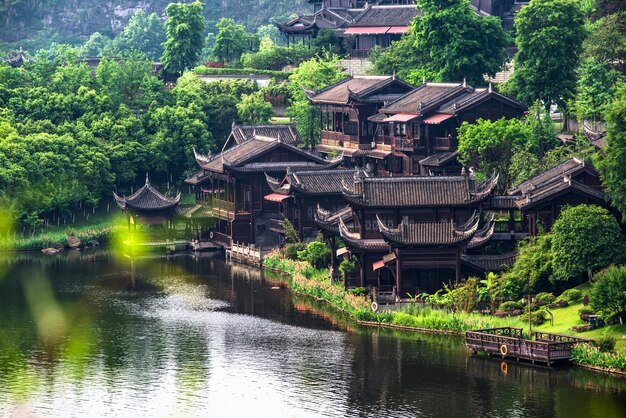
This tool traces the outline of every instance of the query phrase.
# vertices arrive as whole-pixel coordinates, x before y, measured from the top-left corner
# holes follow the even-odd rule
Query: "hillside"
[[[169,0],[6,0],[0,3],[0,44],[10,44],[15,47],[23,46],[31,49],[44,46],[51,41],[77,41],[85,39],[94,32],[98,31],[109,36],[119,33],[123,29],[132,13],[138,10],[143,10],[163,15]],[[222,17],[230,17],[252,29],[270,22],[270,18],[285,18],[299,11],[307,10],[307,0],[205,0],[205,15],[209,24],[209,30]]]

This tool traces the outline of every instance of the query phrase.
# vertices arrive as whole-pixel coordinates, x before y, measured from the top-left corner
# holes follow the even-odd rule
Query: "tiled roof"
[[[540,187],[529,191],[519,198],[516,202],[517,207],[521,209],[526,209],[554,196],[570,190],[578,192],[595,199],[599,202],[607,201],[604,193],[599,190],[590,187],[566,177],[563,177],[562,179],[545,184]]]
[[[293,144],[299,144],[301,141],[298,133],[294,125],[290,124],[286,124],[282,125],[233,125],[231,133],[237,145],[253,139],[257,136],[279,139],[283,142]]]
[[[378,227],[385,240],[396,244],[416,246],[451,245],[463,243],[471,239],[477,231],[479,222],[480,221],[478,217],[471,218],[469,222],[462,226],[456,226],[453,221],[447,222],[431,222],[401,223],[394,228],[388,226],[377,216]]]
[[[439,167],[453,160],[457,157],[458,153],[456,150],[451,152],[447,152],[437,153],[430,156],[419,161],[419,164],[423,166],[434,167]]]
[[[144,186],[128,197],[121,197],[114,193],[114,197],[118,206],[122,209],[130,208],[133,209],[147,211],[162,210],[172,208],[179,204],[181,195],[179,191],[176,197],[172,199],[167,197],[159,192],[149,184],[148,178],[146,178],[146,182]]]
[[[497,92],[493,91],[490,87],[486,89],[476,89],[468,94],[456,97],[449,102],[444,104],[440,107],[439,112],[454,115],[461,111],[472,107],[486,100],[493,98],[508,103],[510,106],[519,108],[521,110],[525,110],[527,109],[525,105]]]
[[[292,189],[302,193],[308,194],[325,195],[342,193],[342,181],[349,181],[353,176],[354,170],[325,170],[313,171],[289,170],[286,177]]]
[[[226,150],[204,163],[201,163],[201,167],[205,170],[222,173],[227,166],[230,170],[241,171],[259,172],[268,171],[283,171],[288,167],[297,167],[313,169],[318,168],[327,168],[338,165],[341,161],[331,161],[325,160],[317,155],[302,149],[294,145],[280,141],[275,139],[257,136],[256,138],[244,142]],[[253,160],[263,154],[279,147],[286,148],[292,152],[305,156],[307,161],[288,161],[254,162]]]
[[[318,203],[316,212],[314,215],[315,221],[320,229],[339,235],[339,220],[342,219],[344,223],[352,220],[353,216],[352,207],[347,206],[335,212],[325,211]]]
[[[353,76],[340,81],[317,92],[307,92],[308,96],[313,102],[320,103],[325,103],[348,104],[350,97],[350,92],[358,94],[362,94],[367,90],[375,91],[379,87],[386,86],[388,81],[392,80],[392,77],[386,76]]]
[[[435,108],[457,96],[466,93],[472,92],[472,87],[466,87],[461,83],[425,83],[396,100],[379,111],[382,113],[405,113],[422,114],[428,110]]]
[[[513,265],[518,253],[512,252],[500,255],[481,255],[483,254],[475,255],[465,254],[461,255],[462,261],[478,270],[488,272],[497,272],[505,270]]]
[[[478,229],[467,245],[467,249],[477,248],[482,246],[488,243],[493,235],[495,227],[494,218],[493,213],[490,213],[486,221],[482,227]]]
[[[467,176],[431,176],[391,177],[365,177],[355,174],[353,183],[344,182],[344,197],[351,203],[362,206],[377,207],[425,207],[448,206],[465,206],[479,202],[487,198],[493,191],[497,183],[497,175],[483,183],[478,184]]]
[[[368,251],[386,251],[390,248],[384,239],[361,239],[360,234],[350,231],[345,224],[343,218],[339,218],[339,232],[341,237],[349,248],[356,248]]]
[[[418,11],[415,5],[390,5],[386,6],[372,6],[366,9],[356,18],[356,22],[350,25],[350,27],[365,27],[388,26],[409,26],[417,15],[422,13]]]
[[[573,157],[556,166],[537,175],[526,181],[521,183],[517,186],[509,191],[510,195],[524,194],[531,190],[541,186],[544,184],[560,179],[564,176],[570,176],[586,168],[586,164],[583,160]]]

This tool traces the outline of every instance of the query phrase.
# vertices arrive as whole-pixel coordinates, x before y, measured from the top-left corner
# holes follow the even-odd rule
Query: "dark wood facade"
[[[232,147],[213,157],[197,155],[196,158],[201,170],[185,181],[196,188],[197,203],[210,207],[213,217],[217,220],[215,228],[207,232],[207,238],[227,247],[232,242],[247,243],[255,243],[262,246],[272,246],[278,243],[273,241],[265,241],[271,223],[280,209],[277,202],[268,201],[263,197],[273,192],[266,181],[265,173],[278,178],[285,176],[288,167],[307,169],[311,170],[332,168],[338,165],[340,161],[329,162],[316,155],[299,148],[295,145],[278,139],[258,135]]]

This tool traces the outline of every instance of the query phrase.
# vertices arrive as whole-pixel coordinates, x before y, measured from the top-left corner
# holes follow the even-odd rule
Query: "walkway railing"
[[[259,266],[262,262],[262,254],[261,249],[253,244],[245,244],[233,243],[230,249],[227,249],[226,254],[227,259],[232,261],[233,260],[241,262],[248,264]]]

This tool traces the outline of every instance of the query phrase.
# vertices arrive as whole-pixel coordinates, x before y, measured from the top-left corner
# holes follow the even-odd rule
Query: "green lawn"
[[[270,119],[270,123],[275,125],[280,124],[287,124],[291,123],[291,118],[287,117],[273,117]]]
[[[542,325],[533,329],[549,332],[565,334],[584,338],[595,339],[606,336],[611,336],[617,339],[616,348],[618,352],[623,353],[626,345],[626,339],[621,339],[626,333],[626,325],[617,325],[607,326],[587,332],[579,333],[575,333],[571,328],[577,325],[584,325],[583,321],[579,317],[578,310],[583,307],[582,303],[578,303],[564,308],[550,309],[554,316],[554,325],[551,326],[549,320]]]

